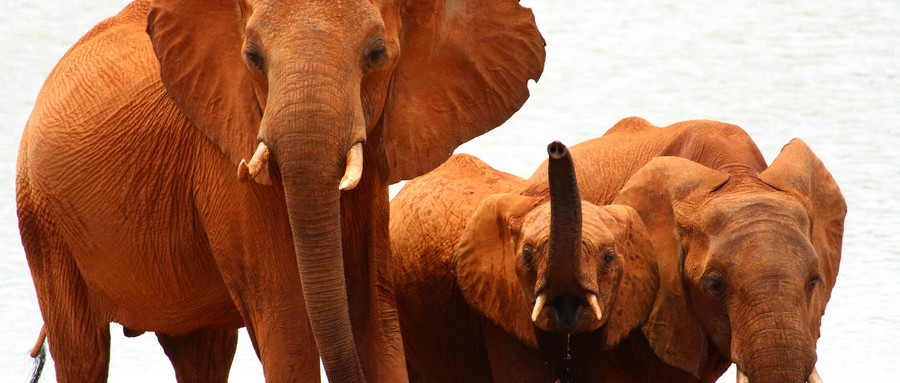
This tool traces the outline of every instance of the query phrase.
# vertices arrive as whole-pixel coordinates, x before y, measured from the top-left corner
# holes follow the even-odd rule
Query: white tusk
[[[736,382],[739,383],[749,383],[749,379],[746,374],[743,373],[740,368],[737,368],[737,378]]]
[[[238,170],[238,177],[241,182],[247,182],[255,178],[262,170],[266,166],[269,154],[267,147],[264,142],[260,142],[254,154],[249,163],[245,160],[241,160]]]
[[[541,293],[536,299],[536,300],[532,314],[531,318],[533,322],[536,322],[539,315],[543,307],[546,300],[546,293]]]
[[[808,383],[823,383],[822,379],[819,375],[815,367],[814,367],[808,379]]]
[[[602,313],[601,309],[599,305],[597,296],[591,293],[587,293],[587,300],[598,321],[602,321]]]
[[[347,154],[346,161],[346,166],[345,173],[340,182],[339,189],[342,191],[350,190],[356,187],[361,178],[363,170],[363,152],[362,143],[358,142],[351,147]]]

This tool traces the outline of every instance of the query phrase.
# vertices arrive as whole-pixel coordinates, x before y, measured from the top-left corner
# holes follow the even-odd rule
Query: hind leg
[[[177,381],[182,383],[191,382],[227,382],[237,343],[237,329],[220,330],[203,328],[182,336],[173,336],[157,333],[157,337],[165,352],[175,369]]]
[[[20,225],[27,258],[30,267],[47,333],[49,348],[56,367],[58,382],[103,382],[107,381],[110,342],[109,323],[100,316],[96,303],[91,300],[86,286],[71,255],[58,236],[46,233],[20,214]]]

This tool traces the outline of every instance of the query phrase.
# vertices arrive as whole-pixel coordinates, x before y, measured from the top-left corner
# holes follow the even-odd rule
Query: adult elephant
[[[530,12],[513,0],[356,1],[140,0],[94,28],[65,55],[44,84],[24,133],[18,161],[17,200],[20,229],[60,382],[104,381],[108,371],[110,321],[123,324],[127,336],[155,330],[181,381],[225,381],[231,361],[238,327],[246,325],[268,381],[312,381],[317,379],[319,353],[331,382],[406,381],[406,372],[391,280],[387,184],[424,173],[444,161],[456,146],[502,123],[528,98],[527,81],[540,77],[545,46]]]
[[[604,377],[600,350],[615,345],[646,320],[657,292],[658,277],[653,247],[641,220],[632,208],[617,205],[597,206],[580,198],[571,156],[565,146],[557,142],[549,144],[549,183],[533,185],[518,177],[495,170],[472,156],[456,155],[434,171],[408,182],[392,202],[391,232],[395,259],[395,282],[401,326],[410,367],[424,382],[576,382]]]
[[[635,207],[649,230],[657,255],[661,289],[642,333],[631,337],[628,346],[612,350],[619,370],[630,371],[631,381],[677,382],[714,382],[733,361],[738,366],[739,378],[754,383],[819,381],[815,368],[820,322],[838,274],[846,204],[836,182],[815,154],[799,138],[788,143],[769,167],[751,138],[737,126],[711,121],[689,121],[658,129],[641,118],[629,118],[620,122],[601,137],[571,147],[583,198],[596,204],[613,203]],[[546,179],[544,164],[529,180],[539,182]]]

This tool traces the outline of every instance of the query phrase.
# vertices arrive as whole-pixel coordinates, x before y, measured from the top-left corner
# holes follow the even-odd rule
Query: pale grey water
[[[900,188],[895,178],[900,176],[900,76],[900,1],[888,0],[793,2],[775,0],[745,1],[696,1],[652,0],[640,2],[524,0],[523,4],[534,9],[540,29],[548,42],[546,70],[526,106],[505,125],[463,146],[459,151],[474,154],[499,169],[523,176],[529,175],[545,155],[545,144],[557,138],[570,145],[599,135],[624,116],[639,115],[660,126],[687,119],[708,118],[739,124],[750,133],[770,162],[792,137],[803,138],[826,164],[840,185],[849,205],[840,275],[826,314],[818,347],[820,373],[827,382],[886,382],[900,375],[900,307],[900,259],[900,240],[894,233],[900,229]],[[41,328],[41,318],[18,235],[14,204],[14,164],[20,135],[41,83],[63,53],[96,22],[117,12],[127,2],[120,0],[101,0],[73,6],[61,0],[39,2],[7,0],[0,16],[0,165],[0,381],[25,381],[31,363],[26,355]],[[174,373],[152,334],[126,340],[116,324],[113,328],[110,382],[140,382],[174,381]],[[235,382],[262,381],[261,368],[243,332],[230,380]],[[43,381],[54,382],[51,363]],[[733,370],[719,381],[734,382]]]

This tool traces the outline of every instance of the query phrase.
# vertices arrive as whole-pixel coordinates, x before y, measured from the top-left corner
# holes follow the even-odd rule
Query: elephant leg
[[[239,184],[233,172],[222,173],[230,177],[216,181],[223,184],[213,186],[211,194],[202,189],[198,203],[215,262],[237,309],[241,315],[262,365],[267,382],[318,382],[320,378],[319,356],[304,303],[292,238],[283,199],[274,188],[253,184]]]
[[[37,293],[38,299],[45,325],[50,352],[55,364],[58,382],[106,382],[108,373],[110,342],[109,323],[101,317],[89,296],[87,287],[70,252],[62,239],[51,230],[45,218],[40,220],[20,207],[19,215],[23,243]]]
[[[382,185],[377,170],[365,171],[356,189],[342,193],[341,209],[344,268],[349,298],[350,318],[361,363],[368,382],[407,382],[408,378],[393,286],[391,249],[389,235],[389,201],[388,188]],[[377,162],[367,155],[363,163],[374,165],[369,168],[374,169]]]
[[[237,343],[237,329],[227,329],[223,330],[202,328],[182,336],[171,336],[157,332],[158,340],[175,369],[177,381],[181,383],[192,382],[227,382]]]

